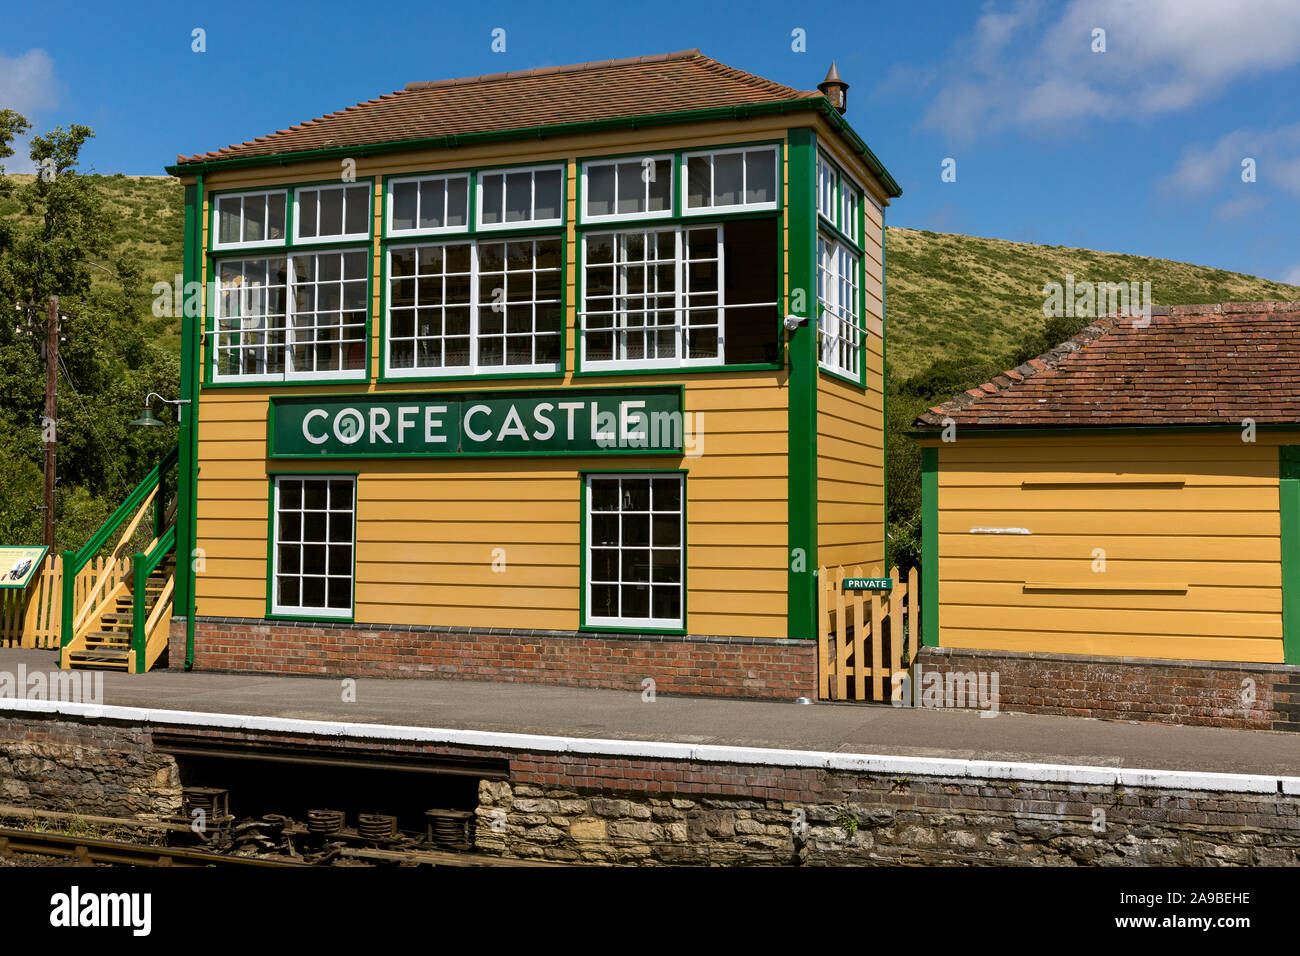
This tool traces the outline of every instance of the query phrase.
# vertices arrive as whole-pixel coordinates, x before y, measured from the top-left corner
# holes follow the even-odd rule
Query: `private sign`
[[[496,456],[501,455],[679,454],[684,452],[683,387],[675,385],[657,387],[383,394],[270,398],[268,422],[268,453],[271,458]]]

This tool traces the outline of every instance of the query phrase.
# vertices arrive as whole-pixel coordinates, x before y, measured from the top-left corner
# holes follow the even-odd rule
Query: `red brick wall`
[[[432,678],[530,682],[642,691],[644,678],[653,679],[655,693],[786,699],[816,696],[816,650],[813,642],[732,638],[626,638],[558,632],[511,633],[489,629],[472,633],[430,629],[398,630],[375,626],[331,626],[229,619],[197,618],[193,669],[286,674]],[[170,659],[172,668],[184,666],[185,620],[177,618],[172,621]]]
[[[1002,711],[1070,715],[1098,718],[1300,732],[1300,667],[1283,665],[1222,663],[988,651],[924,647],[918,657],[922,673],[981,672],[998,674],[998,709]]]

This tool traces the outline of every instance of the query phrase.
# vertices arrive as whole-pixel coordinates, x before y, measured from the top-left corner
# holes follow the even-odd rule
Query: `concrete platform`
[[[103,674],[104,705],[213,713],[573,737],[919,757],[1154,769],[1175,771],[1300,776],[1300,737],[1294,734],[1004,713],[986,718],[975,712],[907,709],[876,705],[815,703],[811,705],[659,696],[654,702],[643,702],[639,691],[610,691],[531,684],[466,681],[357,679],[354,702],[344,702],[342,681],[334,678],[289,677],[160,671],[145,675]],[[0,649],[0,671],[56,669],[55,652]]]

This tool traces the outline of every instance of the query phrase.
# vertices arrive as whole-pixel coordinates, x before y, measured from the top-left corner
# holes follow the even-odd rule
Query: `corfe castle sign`
[[[593,388],[472,392],[375,393],[360,395],[271,397],[269,406],[268,455],[273,458],[490,456],[495,455],[680,454],[684,453],[683,388],[676,385],[621,388]]]

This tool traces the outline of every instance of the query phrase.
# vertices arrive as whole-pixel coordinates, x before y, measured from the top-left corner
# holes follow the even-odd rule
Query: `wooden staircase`
[[[105,669],[131,671],[134,596],[129,589],[117,595],[111,608],[101,615],[98,628],[84,634],[84,647],[70,648],[67,655],[67,666],[73,669]],[[174,569],[175,559],[173,554],[147,578],[145,588],[146,608],[153,608],[165,592],[169,592]]]

